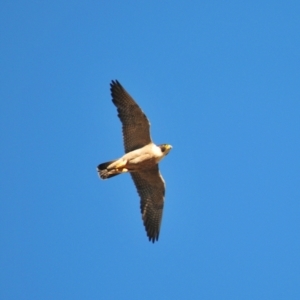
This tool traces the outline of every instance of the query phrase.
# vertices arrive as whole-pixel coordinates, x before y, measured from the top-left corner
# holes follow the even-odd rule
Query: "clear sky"
[[[1,143],[0,154],[0,299],[270,299],[300,299],[300,20],[300,1],[46,1],[0,1],[0,139]],[[174,148],[159,166],[167,184],[164,213],[159,241],[153,244],[148,241],[141,219],[138,195],[128,173],[102,182],[98,177],[95,167],[100,163],[121,156],[123,152],[121,125],[109,91],[109,82],[116,78],[136,100],[150,119],[153,140],[157,143],[170,143]]]

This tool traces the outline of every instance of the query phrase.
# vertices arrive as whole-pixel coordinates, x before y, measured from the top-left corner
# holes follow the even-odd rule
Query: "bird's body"
[[[115,160],[100,164],[97,168],[99,175],[102,179],[107,179],[120,174],[129,172],[134,182],[141,199],[141,210],[142,216],[149,240],[153,242],[158,239],[164,202],[165,190],[165,183],[159,171],[158,166],[159,161],[168,154],[172,147],[168,144],[156,145],[152,142],[150,135],[150,124],[147,118],[140,108],[125,90],[118,81],[112,81],[111,88],[112,99],[118,110],[118,114],[123,126],[123,135],[125,154],[120,158]]]
[[[151,144],[145,146],[139,149],[131,151],[120,158],[116,160],[105,163],[99,165],[100,175],[101,179],[106,179],[113,176],[123,173],[128,172],[139,172],[137,171],[148,169],[155,166],[164,156],[164,154],[159,146],[154,145],[156,144],[151,143]]]

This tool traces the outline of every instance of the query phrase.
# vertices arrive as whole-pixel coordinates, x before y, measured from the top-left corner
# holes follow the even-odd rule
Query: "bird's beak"
[[[167,155],[169,153],[172,148],[172,146],[170,145],[166,145]]]

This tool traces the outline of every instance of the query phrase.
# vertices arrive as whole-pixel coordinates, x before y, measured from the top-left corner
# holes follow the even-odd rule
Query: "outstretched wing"
[[[143,221],[149,240],[153,242],[158,241],[160,229],[164,204],[165,188],[165,183],[160,173],[157,164],[154,167],[148,170],[130,173],[134,182],[141,200],[140,205],[142,216]]]
[[[122,123],[123,134],[123,138],[125,151],[127,153],[142,147],[150,143],[151,143],[150,128],[150,124],[146,116],[141,109],[133,99],[126,91],[117,80],[110,83],[111,89],[112,100],[116,107],[118,111],[118,115]]]

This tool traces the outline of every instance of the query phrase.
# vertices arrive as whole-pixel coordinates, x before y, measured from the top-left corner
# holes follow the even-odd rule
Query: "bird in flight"
[[[100,178],[107,179],[120,174],[126,173],[130,173],[140,198],[140,207],[143,221],[149,241],[154,242],[158,240],[160,231],[164,202],[165,192],[165,183],[163,178],[159,171],[158,164],[169,152],[173,147],[168,144],[155,145],[152,141],[150,134],[150,124],[146,116],[138,105],[117,80],[110,83],[110,88],[112,101],[117,108],[118,116],[121,120],[125,153],[121,158],[99,164],[97,168]]]

